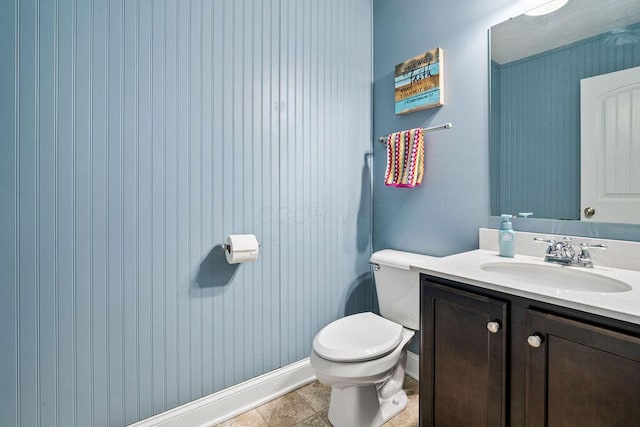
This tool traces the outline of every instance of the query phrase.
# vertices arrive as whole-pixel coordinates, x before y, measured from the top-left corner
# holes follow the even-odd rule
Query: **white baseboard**
[[[130,425],[130,427],[150,427],[154,426],[171,427],[209,427],[223,422],[294,390],[315,380],[315,373],[310,364],[309,357],[300,361],[275,370],[228,388]],[[406,374],[419,381],[419,355],[408,351],[407,357]]]
[[[129,427],[149,427],[153,426],[172,427],[200,427],[216,425],[283,395],[315,380],[315,373],[308,358],[300,361],[275,370],[191,402],[133,424]]]
[[[407,353],[407,357],[406,374],[419,382],[419,355],[409,351]]]

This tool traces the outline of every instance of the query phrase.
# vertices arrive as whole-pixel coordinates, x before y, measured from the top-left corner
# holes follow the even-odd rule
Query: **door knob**
[[[536,348],[540,347],[540,346],[544,340],[543,339],[539,334],[535,334],[528,337],[527,340],[528,343],[531,347]]]
[[[591,207],[588,207],[584,209],[584,213],[587,218],[591,218],[594,214],[595,216],[595,209]]]
[[[489,331],[490,332],[494,334],[498,332],[500,328],[500,323],[497,321],[491,321],[487,323],[487,328]]]

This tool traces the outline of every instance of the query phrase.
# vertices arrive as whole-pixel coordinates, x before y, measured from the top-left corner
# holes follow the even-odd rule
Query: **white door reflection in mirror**
[[[640,67],[628,69],[592,77],[581,80],[581,219],[602,222],[627,223],[640,223]]]

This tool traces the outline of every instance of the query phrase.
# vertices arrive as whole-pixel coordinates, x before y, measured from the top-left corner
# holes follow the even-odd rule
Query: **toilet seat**
[[[405,349],[407,342],[415,335],[415,331],[403,328],[401,335],[401,342],[389,353],[378,358],[364,361],[354,362],[337,362],[328,360],[312,350],[311,354],[310,361],[316,372],[318,379],[325,384],[329,384],[333,385],[340,384],[360,384],[373,383],[384,380],[395,368],[402,353]]]
[[[344,317],[329,324],[318,333],[313,342],[313,350],[319,356],[325,359],[336,362],[358,362],[376,359],[386,356],[398,347],[403,337],[403,326],[370,312],[366,312]]]

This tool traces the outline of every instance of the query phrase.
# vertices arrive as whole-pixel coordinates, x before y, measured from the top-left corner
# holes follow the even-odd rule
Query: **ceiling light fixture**
[[[525,13],[525,15],[532,16],[539,16],[549,14],[559,9],[565,5],[569,0],[553,0],[533,9]]]

